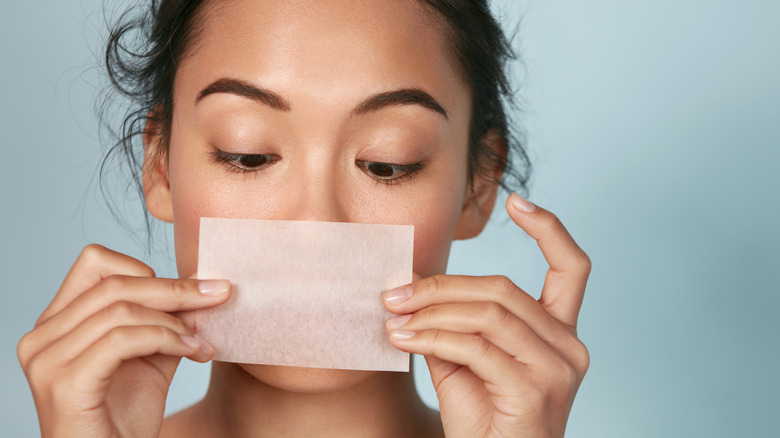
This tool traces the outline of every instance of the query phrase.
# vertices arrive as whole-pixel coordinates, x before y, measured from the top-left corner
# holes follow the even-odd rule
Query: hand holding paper
[[[222,306],[196,312],[197,332],[216,347],[215,360],[274,365],[364,370],[408,371],[409,355],[396,349],[387,340],[384,323],[392,314],[385,310],[381,298],[382,291],[412,282],[413,227],[405,225],[377,225],[369,224],[202,218],[200,228],[198,278],[226,278],[234,285],[231,299]]]

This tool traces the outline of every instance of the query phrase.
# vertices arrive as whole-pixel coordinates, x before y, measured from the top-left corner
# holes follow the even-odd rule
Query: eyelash
[[[398,164],[368,161],[357,161],[356,163],[360,169],[373,178],[377,184],[383,184],[390,186],[412,181],[424,167],[424,163],[420,162],[411,164]],[[256,172],[278,161],[281,157],[271,154],[237,154],[225,152],[217,149],[212,152],[212,158],[216,162],[227,166],[227,170],[245,174]],[[387,166],[394,174],[400,175],[385,177],[378,175],[370,170],[371,165]],[[240,160],[248,157],[255,158],[266,157],[266,161],[259,165],[252,167],[241,164]]]
[[[414,179],[424,167],[424,163],[420,162],[411,164],[396,164],[379,162],[365,161],[357,161],[358,167],[374,179],[377,184],[385,184],[386,186],[390,186],[413,181]],[[372,165],[377,165],[386,166],[392,169],[393,173],[401,173],[398,176],[384,177],[378,175],[372,172],[369,168]]]
[[[212,157],[215,162],[226,165],[228,170],[234,172],[243,173],[245,174],[255,172],[269,166],[277,161],[279,161],[280,157],[272,154],[238,154],[230,153],[219,150],[214,150],[212,153]],[[264,157],[267,159],[263,163],[252,167],[241,164],[240,160],[247,157],[255,158]]]

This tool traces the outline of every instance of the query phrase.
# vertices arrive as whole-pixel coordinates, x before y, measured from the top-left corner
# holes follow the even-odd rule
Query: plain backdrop
[[[578,328],[591,353],[593,363],[575,402],[568,428],[568,437],[772,437],[780,427],[780,327],[775,316],[780,310],[780,175],[780,1],[657,0],[523,1],[496,2],[509,28],[523,19],[516,44],[524,60],[514,70],[523,111],[519,114],[536,168],[529,199],[556,212],[595,264]],[[151,263],[163,276],[175,274],[169,255],[157,249],[153,258],[108,214],[96,185],[95,172],[104,150],[98,139],[93,102],[103,83],[96,65],[105,35],[100,1],[4,2],[0,14],[0,139],[1,281],[4,303],[0,308],[0,420],[3,437],[37,436],[35,406],[15,356],[15,346],[53,296],[73,260],[85,244],[95,241]],[[499,203],[489,227],[478,240],[454,244],[450,273],[504,274],[538,297],[546,266],[533,241],[514,226]],[[184,361],[173,385],[167,410],[178,410],[204,395],[209,366]],[[121,213],[142,235],[138,201],[131,196]],[[418,378],[425,401],[436,403],[423,363],[417,361]],[[114,184],[114,196],[125,198],[122,184]]]

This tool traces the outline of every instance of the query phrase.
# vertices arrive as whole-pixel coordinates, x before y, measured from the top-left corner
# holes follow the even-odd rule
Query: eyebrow
[[[283,111],[290,111],[292,106],[283,98],[277,94],[269,90],[261,88],[247,82],[235,79],[226,78],[222,78],[210,84],[199,93],[195,101],[196,104],[205,97],[211,94],[220,93],[224,93],[233,94],[253,100],[266,105],[276,110]]]
[[[449,120],[447,111],[428,93],[418,88],[406,88],[380,93],[370,96],[357,105],[352,111],[352,115],[361,115],[380,110],[387,107],[409,105],[418,105],[441,114],[445,119]],[[292,109],[289,102],[279,95],[271,91],[241,80],[228,78],[222,78],[210,84],[199,93],[195,101],[196,104],[206,96],[217,93],[227,93],[247,98],[270,107],[276,110],[288,112]]]
[[[445,119],[449,120],[446,110],[429,94],[421,89],[413,88],[384,92],[371,96],[356,106],[352,113],[358,115],[376,111],[390,106],[413,105],[419,105],[423,107],[434,111],[443,115]]]

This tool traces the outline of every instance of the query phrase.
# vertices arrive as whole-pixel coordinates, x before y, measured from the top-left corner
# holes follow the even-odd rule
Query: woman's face
[[[414,270],[423,277],[445,271],[452,238],[465,237],[475,225],[462,223],[476,215],[462,214],[467,193],[467,149],[471,96],[448,56],[442,23],[416,0],[338,1],[239,1],[207,4],[204,25],[177,72],[167,174],[163,189],[146,193],[150,210],[155,216],[173,219],[177,265],[181,278],[196,273],[199,218],[222,217],[415,225]],[[244,367],[257,376],[264,367]],[[170,200],[164,197],[169,186]]]

